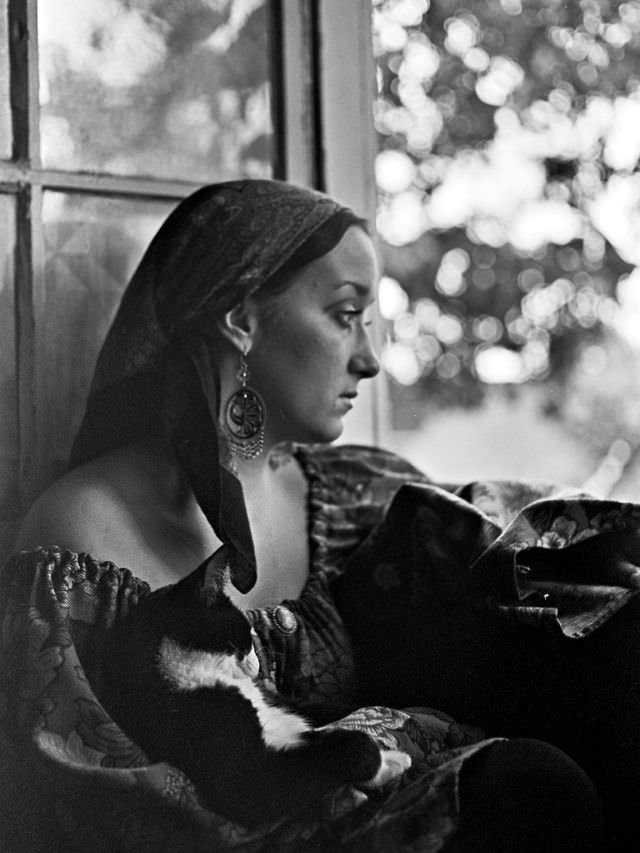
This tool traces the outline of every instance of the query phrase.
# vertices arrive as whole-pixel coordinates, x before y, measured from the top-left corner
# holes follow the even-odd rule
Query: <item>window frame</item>
[[[43,193],[50,190],[140,200],[178,201],[198,187],[202,182],[43,169],[40,154],[38,90],[39,86],[37,0],[7,0],[10,101],[12,128],[12,158],[0,160],[0,193],[15,197],[16,230],[14,287],[16,341],[18,445],[18,480],[20,484],[20,503],[24,509],[47,483],[47,466],[43,456],[41,436],[46,428],[46,414],[38,404],[42,365],[38,331],[46,321],[44,314],[44,250],[42,224]],[[273,114],[275,143],[274,176],[313,186],[322,183],[318,173],[316,110],[316,3],[312,0],[270,0],[270,31]]]
[[[376,75],[372,41],[372,0],[320,0],[318,14],[318,106],[321,128],[317,138],[320,145],[322,189],[351,207],[371,223],[371,230],[375,240],[376,195],[375,169],[376,141],[373,115]],[[386,381],[381,370],[376,380],[362,383],[356,405],[346,419],[341,442],[380,444],[386,429],[385,422]],[[379,313],[375,309],[372,316],[372,335],[375,348],[380,351],[383,338],[383,327]]]
[[[271,0],[270,19],[273,118],[275,141],[274,176],[327,191],[373,221],[375,216],[374,143],[372,104],[375,70],[371,45],[371,0]],[[12,133],[11,159],[0,159],[0,193],[14,197],[16,213],[14,284],[17,381],[18,475],[20,508],[24,511],[49,481],[42,437],[47,429],[46,415],[38,401],[44,367],[38,332],[46,321],[44,310],[45,289],[42,208],[43,193],[50,190],[148,201],[178,201],[199,186],[201,182],[44,169],[40,158],[38,39],[37,0],[6,0]],[[369,383],[347,421],[344,440],[373,441],[378,437],[382,395],[378,383]]]

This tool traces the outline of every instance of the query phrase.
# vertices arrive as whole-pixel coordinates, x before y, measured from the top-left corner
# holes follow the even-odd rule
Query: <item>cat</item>
[[[113,718],[153,761],[165,760],[184,771],[194,784],[202,803],[216,813],[248,827],[293,815],[314,801],[344,785],[355,785],[363,789],[379,787],[408,769],[412,760],[405,753],[380,748],[369,735],[361,731],[315,728],[313,723],[325,723],[333,714],[322,709],[305,714],[256,681],[259,667],[247,619],[223,592],[222,557],[218,552],[184,580],[146,595],[112,630],[104,662],[105,706]]]

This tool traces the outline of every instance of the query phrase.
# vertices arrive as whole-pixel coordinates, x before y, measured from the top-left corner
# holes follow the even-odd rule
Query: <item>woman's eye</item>
[[[342,310],[337,313],[337,318],[340,324],[347,328],[351,328],[357,319],[361,318],[364,312],[362,309],[352,308],[348,308]]]
[[[351,310],[339,312],[338,317],[340,323],[346,327],[351,327],[358,315],[358,312]]]

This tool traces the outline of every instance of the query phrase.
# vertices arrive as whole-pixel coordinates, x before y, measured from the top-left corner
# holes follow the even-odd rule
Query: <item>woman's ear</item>
[[[238,349],[245,353],[250,351],[257,325],[257,314],[253,300],[245,300],[241,304],[226,312],[218,322],[218,328],[222,335]]]

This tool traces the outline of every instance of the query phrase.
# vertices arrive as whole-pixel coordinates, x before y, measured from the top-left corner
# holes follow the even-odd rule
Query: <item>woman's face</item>
[[[361,228],[351,227],[332,251],[301,269],[285,291],[261,303],[254,303],[256,326],[248,361],[251,377],[248,383],[261,394],[266,406],[265,438],[270,442],[289,440],[304,442],[323,442],[335,440],[343,430],[342,418],[351,408],[361,379],[374,377],[380,369],[369,338],[367,310],[374,300],[378,275],[377,260],[372,242]]]

